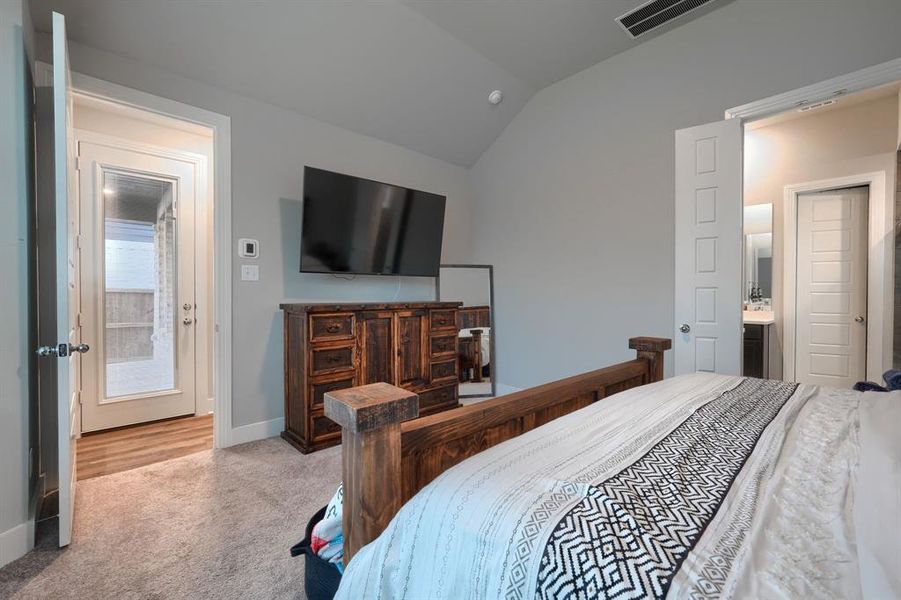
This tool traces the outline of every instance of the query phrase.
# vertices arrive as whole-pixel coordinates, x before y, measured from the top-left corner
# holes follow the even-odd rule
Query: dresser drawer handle
[[[333,355],[326,357],[326,361],[329,363],[336,363],[341,361],[342,357],[338,355]]]
[[[331,333],[335,333],[341,330],[341,326],[338,324],[330,324],[326,329],[327,332]]]

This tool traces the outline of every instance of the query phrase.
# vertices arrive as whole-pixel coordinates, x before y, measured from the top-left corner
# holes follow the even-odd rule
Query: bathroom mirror
[[[495,380],[493,371],[495,351],[493,281],[493,269],[491,265],[440,264],[436,287],[436,298],[441,301],[458,301],[464,303],[458,312],[458,363],[459,397],[464,405],[468,399],[488,398],[495,396]]]
[[[773,214],[773,204],[757,204],[744,206],[744,250],[745,262],[744,266],[745,280],[744,300],[750,307],[767,308],[771,306],[772,300],[773,246],[772,222]]]

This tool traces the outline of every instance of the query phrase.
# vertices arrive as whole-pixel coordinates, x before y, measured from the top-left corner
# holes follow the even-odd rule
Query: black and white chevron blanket
[[[819,596],[844,595],[855,587],[836,575],[853,562],[854,543],[840,534],[815,543],[830,550],[811,560],[809,581],[798,564],[797,532],[789,531],[800,515],[792,503],[810,494],[823,494],[839,508],[824,508],[824,520],[841,511],[842,474],[821,463],[809,447],[816,447],[832,461],[852,460],[848,429],[860,395],[849,391],[830,398],[818,388],[780,382],[697,373],[626,391],[477,455],[443,474],[405,505],[379,539],[363,549],[347,567],[337,598],[586,598],[698,598],[814,592]],[[752,547],[765,545],[767,561],[784,555],[792,568],[774,564],[770,574]],[[799,475],[786,479],[778,474],[788,469],[816,473],[816,484]],[[829,572],[833,588],[810,587],[820,571]],[[785,539],[761,537],[760,529],[783,527]],[[768,506],[780,493],[790,500]],[[796,579],[784,581],[786,571]]]

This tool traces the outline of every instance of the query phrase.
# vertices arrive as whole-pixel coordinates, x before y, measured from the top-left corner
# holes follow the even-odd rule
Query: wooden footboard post
[[[481,341],[482,329],[472,329],[471,333],[473,341],[473,357],[474,361],[473,374],[473,381],[479,384],[482,380],[482,355],[481,357],[482,351]]]
[[[359,387],[328,392],[324,396],[324,410],[327,417],[342,426],[342,463],[344,494],[343,511],[344,562],[345,566],[357,551],[379,535],[402,506],[401,422],[418,417],[418,395],[383,382]]]
[[[662,381],[664,374],[664,352],[672,347],[672,340],[667,338],[647,337],[635,337],[629,339],[629,348],[637,351],[637,357],[648,360],[649,364],[649,374],[650,382]]]

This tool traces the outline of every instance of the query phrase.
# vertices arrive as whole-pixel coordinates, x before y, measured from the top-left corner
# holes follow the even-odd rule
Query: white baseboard
[[[34,542],[34,520],[29,520],[10,529],[4,532],[0,533],[0,567],[1,567],[23,556],[33,548]]]
[[[284,418],[281,417],[267,421],[263,421],[236,427],[231,429],[227,446],[231,446],[276,436],[279,435],[284,428]]]

